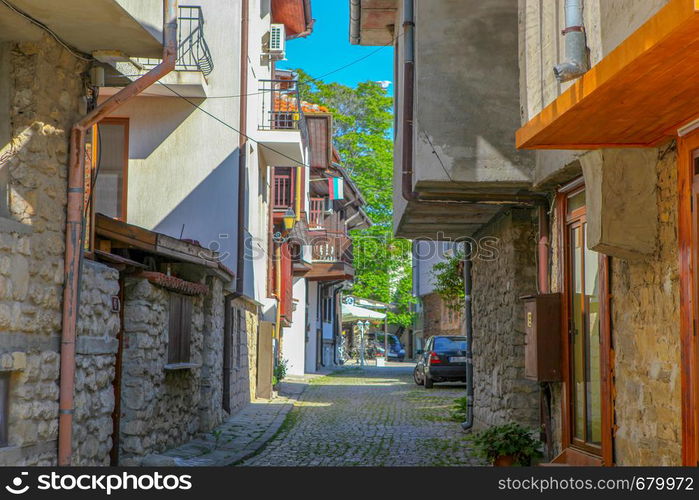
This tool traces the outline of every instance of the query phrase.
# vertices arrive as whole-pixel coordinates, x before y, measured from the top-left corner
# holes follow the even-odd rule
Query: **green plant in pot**
[[[280,359],[274,369],[273,378],[273,387],[277,387],[280,382],[285,379],[287,371],[288,365],[288,360],[284,359]]]
[[[525,466],[530,466],[533,459],[543,456],[540,450],[541,442],[533,437],[531,431],[515,423],[509,423],[505,425],[491,427],[484,431],[474,434],[472,441],[476,455],[488,461],[494,466],[510,466],[514,465]]]

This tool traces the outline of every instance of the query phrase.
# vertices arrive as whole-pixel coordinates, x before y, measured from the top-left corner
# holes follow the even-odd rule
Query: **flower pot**
[[[512,455],[501,455],[496,458],[493,462],[493,466],[500,467],[508,467],[513,466],[515,461],[515,457]]]

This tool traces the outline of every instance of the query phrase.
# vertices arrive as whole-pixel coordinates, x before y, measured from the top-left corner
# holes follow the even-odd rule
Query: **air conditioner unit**
[[[268,52],[273,59],[284,59],[285,55],[285,45],[286,37],[284,24],[271,24],[270,27],[268,47]]]

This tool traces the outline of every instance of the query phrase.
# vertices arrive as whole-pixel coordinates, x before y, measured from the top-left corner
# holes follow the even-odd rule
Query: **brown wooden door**
[[[600,464],[613,465],[612,445],[613,409],[611,383],[611,337],[609,329],[609,258],[589,249],[587,243],[587,212],[584,185],[559,196],[560,237],[563,244],[561,250],[561,261],[563,265],[562,283],[564,288],[563,323],[563,368],[564,390],[563,415],[563,447],[570,448],[569,455],[576,451],[598,458]]]
[[[680,281],[680,313],[682,404],[682,436],[683,446],[682,459],[684,465],[694,466],[699,465],[699,341],[697,337],[697,321],[699,321],[699,271],[697,267],[699,259],[699,133],[695,132],[678,140],[678,187],[679,201],[678,224]]]
[[[262,321],[258,330],[257,355],[257,372],[256,395],[259,398],[268,399],[272,397],[273,357],[274,323]]]

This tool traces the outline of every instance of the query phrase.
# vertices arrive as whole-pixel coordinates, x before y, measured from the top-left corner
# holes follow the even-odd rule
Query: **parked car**
[[[418,351],[418,356],[416,366],[414,370],[414,379],[416,384],[423,385],[427,388],[432,388],[435,382],[450,382],[455,381],[466,382],[466,337],[460,336],[433,336],[428,339],[424,351]]]
[[[401,362],[405,359],[405,349],[398,337],[394,334],[388,334],[388,353],[387,360],[394,359]],[[371,341],[377,351],[383,353],[385,349],[385,338],[383,333],[370,334]]]

